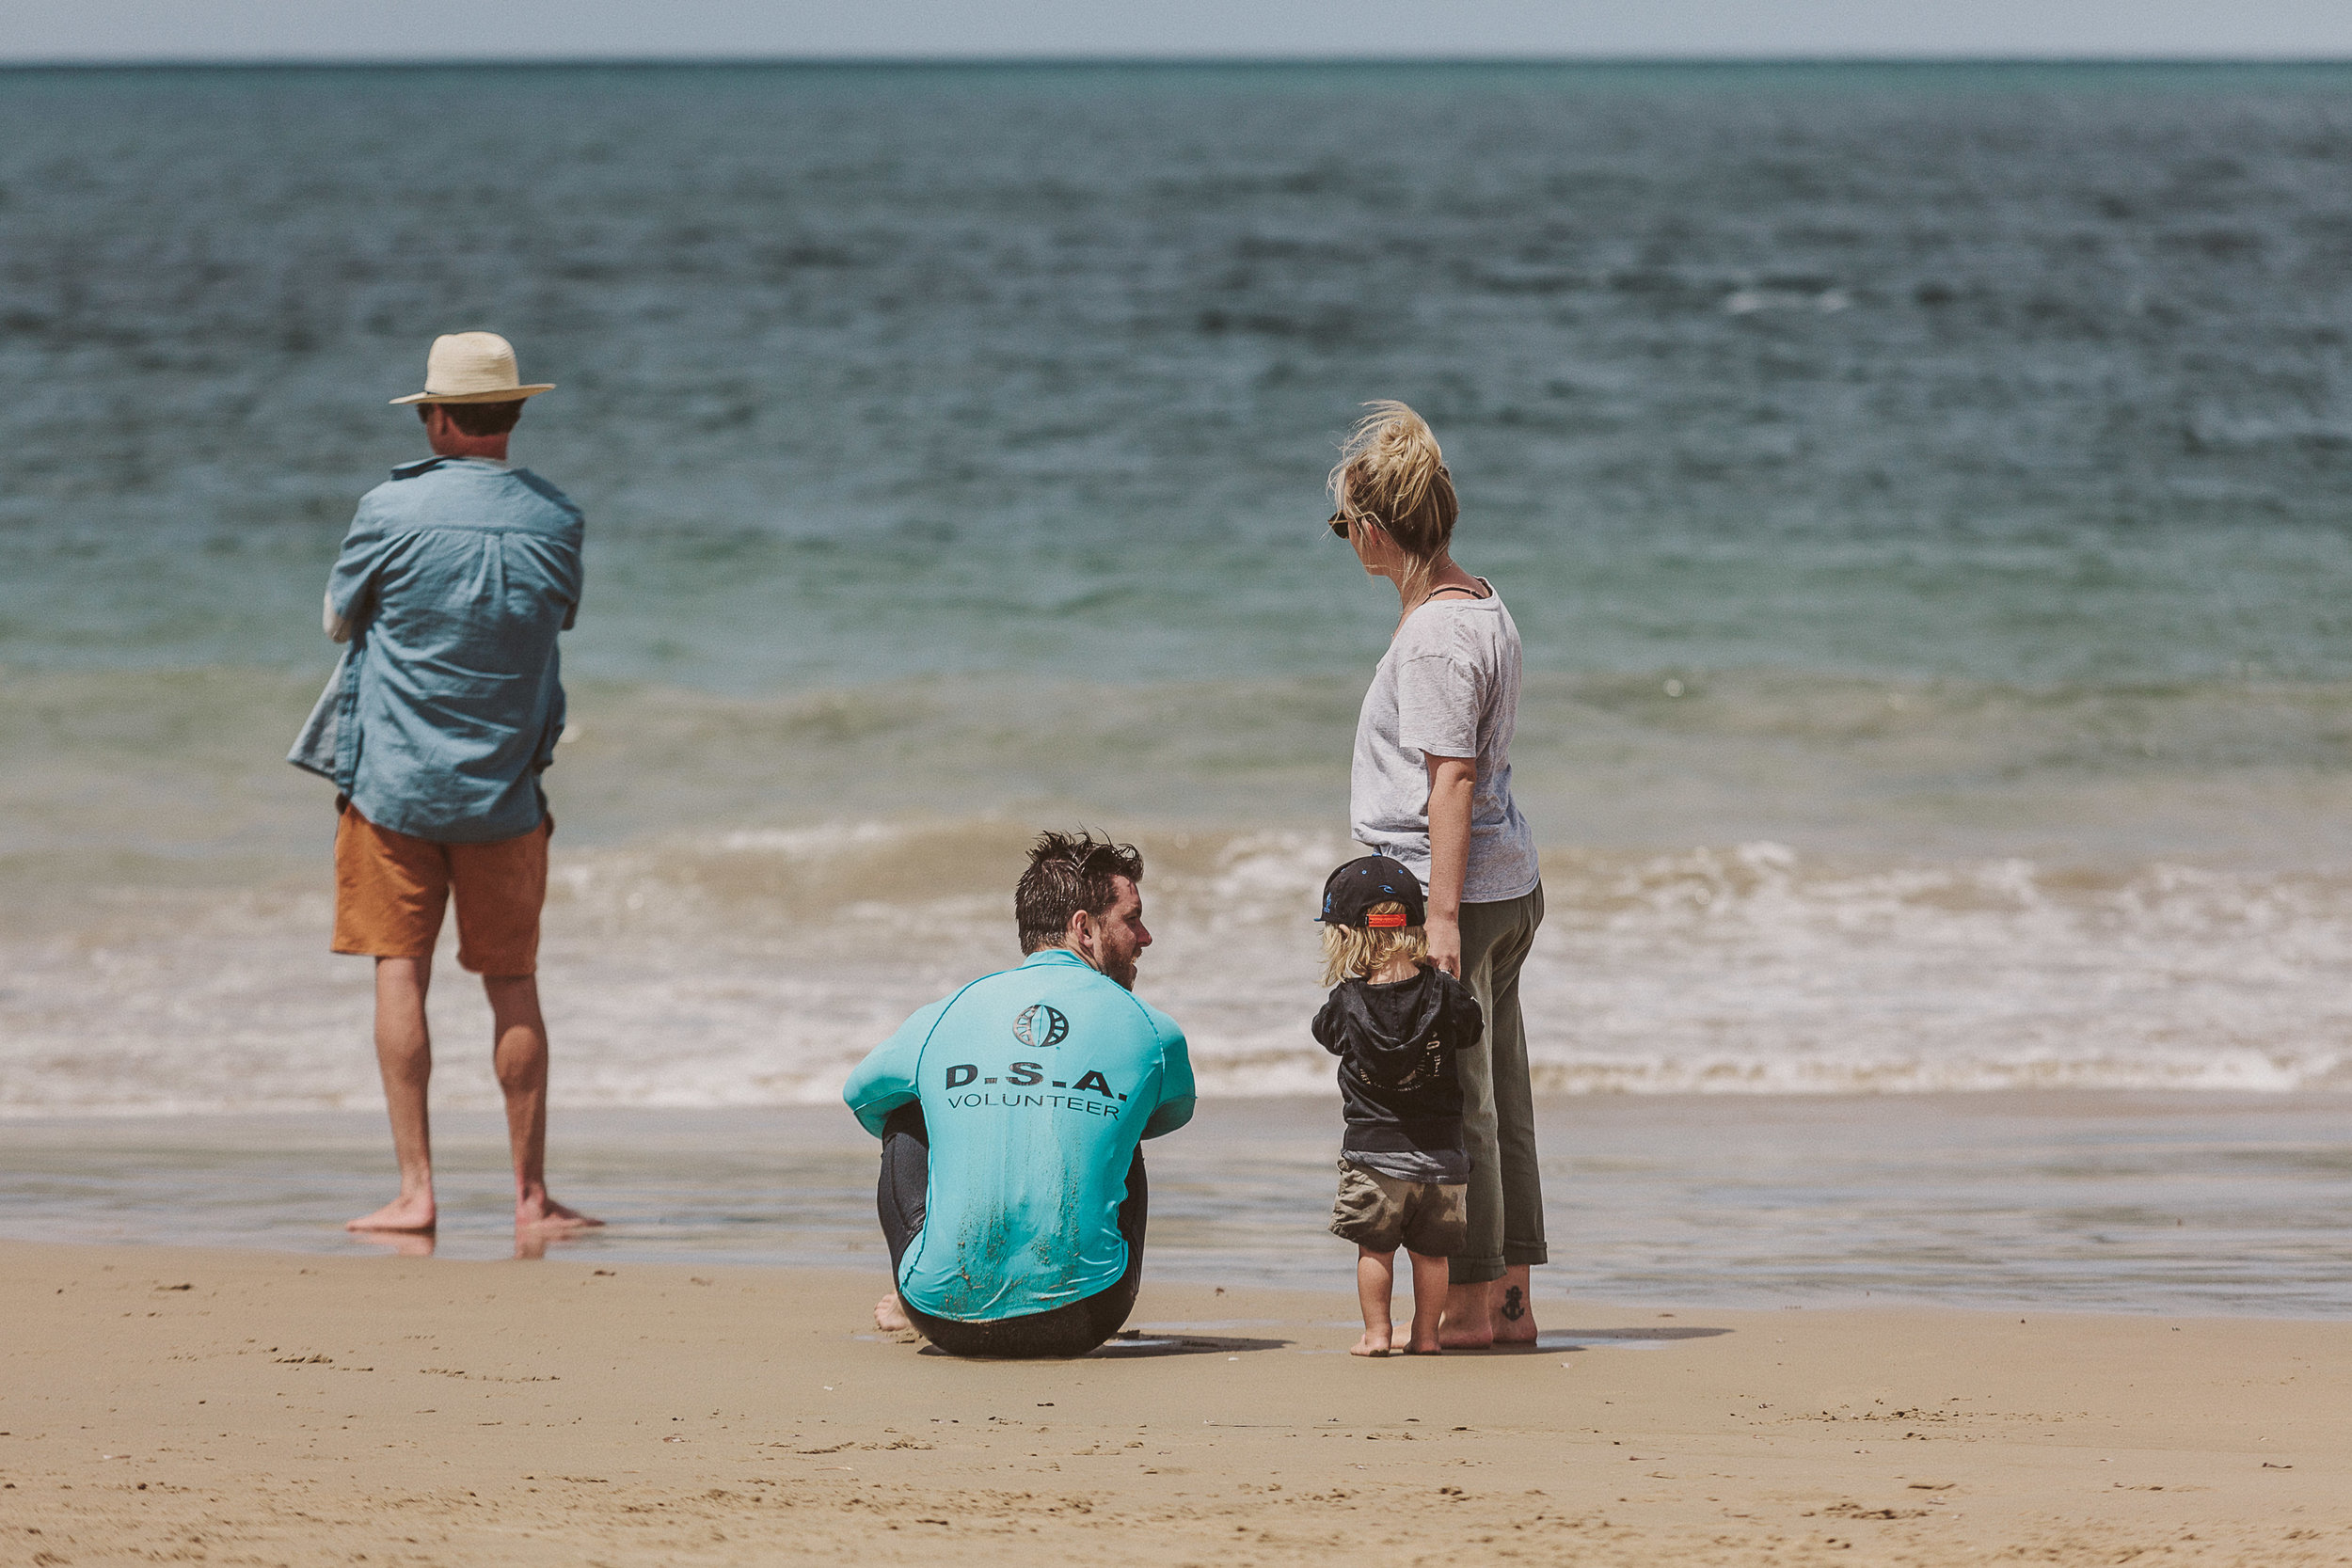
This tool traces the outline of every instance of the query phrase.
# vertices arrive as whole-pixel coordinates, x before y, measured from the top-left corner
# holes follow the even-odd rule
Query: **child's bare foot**
[[[1403,1354],[1442,1354],[1444,1348],[1440,1340],[1433,1335],[1425,1339],[1416,1338],[1404,1348]]]
[[[559,1232],[601,1227],[604,1222],[575,1211],[542,1193],[517,1201],[516,1212],[516,1226],[518,1230]]]
[[[1357,1344],[1351,1348],[1350,1354],[1361,1356],[1387,1356],[1391,1351],[1392,1329],[1374,1330],[1368,1326]]]
[[[885,1332],[897,1333],[912,1331],[914,1326],[905,1314],[898,1297],[893,1292],[881,1299],[873,1309],[876,1327]]]
[[[421,1195],[404,1195],[372,1213],[346,1222],[347,1230],[419,1233],[432,1233],[437,1227],[437,1212],[434,1197],[429,1193]]]

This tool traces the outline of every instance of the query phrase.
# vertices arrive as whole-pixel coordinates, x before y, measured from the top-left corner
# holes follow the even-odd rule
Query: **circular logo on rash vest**
[[[1037,1003],[1020,1014],[1014,1022],[1012,1032],[1019,1043],[1025,1047],[1047,1048],[1057,1046],[1068,1035],[1068,1022],[1063,1014],[1047,1005]]]

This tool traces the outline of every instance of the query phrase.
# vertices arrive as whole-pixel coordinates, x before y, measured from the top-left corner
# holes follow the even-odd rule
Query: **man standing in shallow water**
[[[1014,897],[1024,964],[980,979],[916,1013],[852,1072],[843,1097],[865,1128],[884,1141],[877,1204],[897,1287],[875,1309],[882,1328],[914,1328],[952,1355],[1066,1358],[1088,1354],[1122,1326],[1139,1290],[1148,1197],[1139,1141],[1174,1132],[1191,1118],[1195,1090],[1184,1037],[1174,1022],[1132,995],[1138,957],[1152,940],[1142,919],[1142,857],[1134,847],[1049,831],[1036,841]]]
[[[427,1103],[432,1052],[425,1009],[432,958],[446,906],[454,896],[461,966],[481,974],[493,1017],[494,1068],[504,1097],[516,1180],[517,1237],[524,1240],[601,1224],[552,1199],[543,1174],[548,1049],[534,977],[551,821],[539,783],[565,722],[556,638],[574,624],[581,588],[582,514],[552,484],[507,462],[508,439],[527,399],[553,388],[520,384],[512,346],[494,333],[440,336],[429,353],[425,391],[391,401],[418,407],[433,457],[403,465],[362,499],[329,581],[324,611],[327,635],[349,645],[342,666],[289,760],[331,778],[339,787],[333,951],[375,958],[375,1043],[400,1172],[399,1196],[347,1225],[353,1231],[432,1232],[437,1227]]]

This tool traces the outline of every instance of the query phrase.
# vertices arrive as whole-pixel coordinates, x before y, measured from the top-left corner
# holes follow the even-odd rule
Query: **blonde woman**
[[[1511,798],[1509,755],[1520,683],[1521,648],[1513,620],[1491,584],[1461,568],[1449,553],[1459,506],[1439,447],[1426,421],[1402,403],[1381,401],[1355,429],[1330,479],[1333,532],[1349,542],[1367,575],[1388,578],[1399,593],[1400,617],[1360,709],[1351,772],[1350,827],[1359,844],[1404,863],[1427,887],[1426,931],[1430,960],[1471,986],[1487,1023],[1482,1042],[1458,1056],[1470,1170],[1467,1248],[1452,1259],[1441,1341],[1448,1348],[1532,1341],[1537,1333],[1529,1291],[1529,1267],[1548,1260],[1518,977],[1544,911],[1534,836]]]

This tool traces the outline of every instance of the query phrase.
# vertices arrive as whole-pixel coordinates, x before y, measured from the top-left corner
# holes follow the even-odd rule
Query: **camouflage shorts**
[[[1341,1160],[1341,1175],[1330,1229],[1337,1236],[1377,1253],[1392,1252],[1399,1245],[1426,1257],[1454,1257],[1467,1247],[1467,1184],[1405,1180]]]

